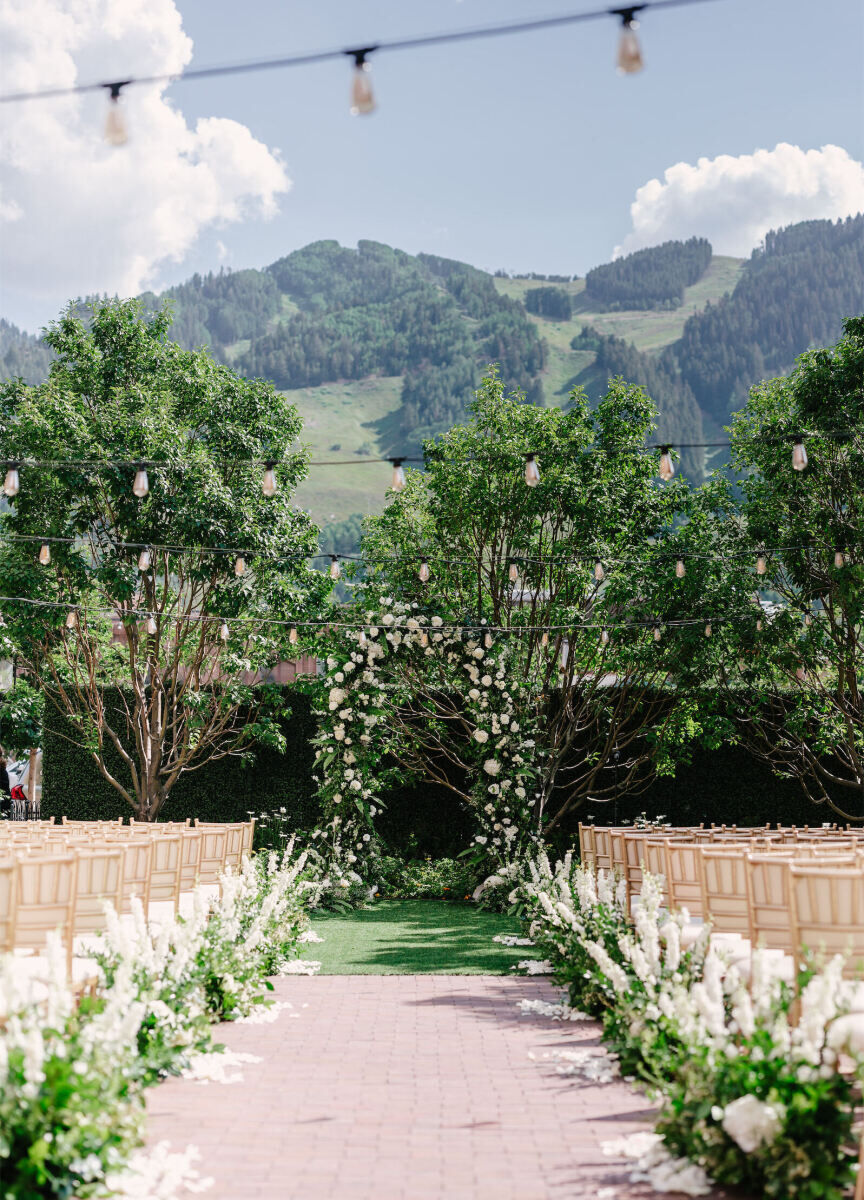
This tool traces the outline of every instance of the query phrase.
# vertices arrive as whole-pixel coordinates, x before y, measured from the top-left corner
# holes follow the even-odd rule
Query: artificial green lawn
[[[511,974],[510,968],[519,961],[537,955],[531,947],[506,947],[491,940],[498,934],[521,934],[519,921],[512,917],[484,912],[472,906],[425,900],[379,900],[371,908],[343,914],[312,913],[312,928],[326,941],[308,947],[303,957],[322,961],[320,974]]]

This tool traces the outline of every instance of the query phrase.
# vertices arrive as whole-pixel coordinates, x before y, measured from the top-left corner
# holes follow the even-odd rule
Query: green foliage
[[[41,746],[43,741],[44,694],[25,679],[16,679],[14,687],[0,694],[0,744],[5,750],[26,751]]]
[[[43,381],[48,372],[52,358],[51,352],[47,345],[40,339],[19,329],[7,320],[0,318],[0,380],[21,377],[28,385]]]
[[[533,314],[559,320],[570,320],[572,316],[572,301],[570,293],[563,289],[551,287],[531,288],[526,292],[524,304],[527,311]]]
[[[707,239],[694,237],[685,242],[670,241],[648,249],[641,250],[590,270],[585,277],[585,295],[595,308],[605,311],[678,307],[683,301],[685,288],[693,285],[700,279],[710,264],[713,249]]]
[[[691,388],[702,410],[723,422],[737,402],[745,399],[750,385],[770,374],[788,369],[797,355],[811,346],[830,344],[837,336],[844,317],[861,312],[864,271],[864,214],[838,221],[809,221],[766,235],[764,247],[755,250],[732,294],[689,319],[675,350],[683,378]]]
[[[252,269],[234,272],[221,270],[218,274],[194,275],[185,283],[169,289],[159,297],[147,292],[141,298],[147,307],[156,311],[168,300],[173,314],[172,336],[184,349],[192,350],[202,346],[209,346],[217,359],[225,360],[225,347],[235,342],[265,333],[269,323],[282,309],[281,296],[274,280],[269,274]]]
[[[384,856],[380,859],[381,867],[378,886],[381,897],[397,899],[430,899],[454,901],[463,901],[469,898],[480,880],[477,873],[462,859],[445,858],[441,859],[404,859],[400,857]]]

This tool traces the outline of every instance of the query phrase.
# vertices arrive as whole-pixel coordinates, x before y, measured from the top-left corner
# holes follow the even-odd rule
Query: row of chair
[[[43,827],[40,832],[17,837],[6,824],[0,831],[0,951],[43,950],[48,932],[58,931],[65,945],[71,973],[76,937],[92,934],[105,927],[104,902],[109,901],[119,914],[130,913],[133,895],[139,898],[146,912],[155,904],[166,904],[176,913],[182,894],[202,884],[217,887],[227,867],[237,870],[253,844],[254,822],[226,824],[123,826],[112,823],[87,822]]]

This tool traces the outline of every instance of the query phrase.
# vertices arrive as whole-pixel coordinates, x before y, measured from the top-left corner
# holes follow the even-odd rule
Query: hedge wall
[[[831,813],[810,804],[795,781],[781,779],[739,747],[697,753],[691,765],[679,767],[675,779],[656,779],[642,795],[622,798],[617,807],[618,820],[631,820],[644,811],[650,815],[664,814],[674,825],[704,822],[751,825],[769,822],[816,824],[832,819]],[[161,813],[164,819],[245,820],[246,814],[284,806],[299,828],[315,825],[318,812],[313,774],[313,754],[309,741],[316,727],[308,697],[288,687],[292,715],[283,725],[288,745],[285,755],[263,748],[250,766],[226,758],[181,778]],[[396,788],[383,798],[386,806],[379,819],[380,831],[392,846],[410,854],[452,855],[464,848],[471,835],[472,819],[456,796],[438,784],[422,783]],[[87,756],[62,738],[66,723],[53,709],[45,717],[42,815],[83,819],[128,816],[131,810],[104,780]],[[561,835],[563,841],[571,840],[577,821],[592,818],[599,824],[613,819],[614,806],[588,802],[572,815]]]
[[[177,782],[160,815],[164,820],[182,820],[188,817],[222,821],[245,820],[249,811],[256,812],[283,806],[292,814],[298,827],[314,825],[317,815],[316,787],[312,779],[313,752],[308,739],[314,734],[315,723],[308,696],[290,689],[291,717],[282,724],[288,745],[284,755],[268,748],[260,749],[251,765],[226,757],[185,775]],[[95,819],[134,815],[122,797],[105,781],[88,755],[63,737],[73,735],[65,719],[51,705],[46,705],[43,751],[42,815],[59,817],[64,814],[73,819]]]

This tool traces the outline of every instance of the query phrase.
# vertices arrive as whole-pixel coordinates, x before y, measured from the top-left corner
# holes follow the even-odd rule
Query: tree
[[[693,546],[721,560],[688,558],[687,578],[700,590],[704,610],[728,614],[708,641],[702,637],[685,664],[684,684],[709,683],[729,714],[728,731],[783,776],[797,778],[809,799],[849,819],[864,819],[864,414],[864,317],[846,320],[844,336],[835,348],[812,350],[800,357],[792,375],[756,385],[732,425],[733,465],[741,472],[740,495],[718,477],[695,499],[700,519],[680,532],[681,553]],[[804,470],[792,469],[792,447],[801,438],[810,461]]]
[[[477,731],[492,752],[501,718],[486,712],[491,732],[478,727],[477,660],[494,662],[510,729],[530,730],[533,829],[547,832],[584,801],[608,802],[648,784],[659,745],[675,732],[675,708],[665,687],[669,666],[652,638],[653,616],[633,586],[656,538],[672,523],[686,487],[678,481],[658,487],[656,456],[639,452],[653,427],[653,405],[642,390],[615,379],[593,413],[580,389],[573,390],[569,411],[533,408],[505,390],[494,373],[486,378],[471,408],[471,419],[426,446],[426,472],[409,472],[407,485],[379,517],[369,519],[363,545],[367,585],[359,608],[368,608],[381,593],[407,606],[408,620],[419,618],[463,626],[462,651],[446,636],[444,669],[433,669],[434,647],[423,656],[388,655],[387,721],[398,729],[401,763],[423,771],[477,807]],[[537,486],[525,486],[526,454],[535,454],[541,472]],[[430,581],[421,582],[417,569],[426,560]]]
[[[0,389],[0,427],[9,458],[19,466],[21,487],[5,522],[1,555],[6,625],[19,659],[50,704],[66,715],[103,775],[141,820],[155,819],[179,776],[225,755],[249,755],[255,742],[282,745],[270,688],[253,685],[257,675],[290,653],[287,628],[279,620],[299,619],[327,593],[326,581],[303,562],[316,548],[316,530],[290,500],[305,471],[305,455],[289,450],[302,428],[296,409],[265,382],[244,380],[202,351],[188,352],[168,340],[169,314],[146,315],[138,302],[96,303],[86,318],[69,310],[44,337],[55,356],[47,382],[34,388],[13,380]],[[270,497],[262,495],[262,461],[274,461],[279,489]],[[150,492],[139,499],[132,487],[136,461],[146,465]]]

